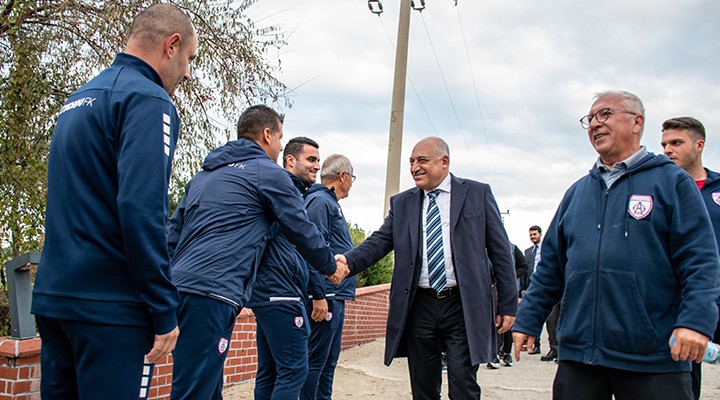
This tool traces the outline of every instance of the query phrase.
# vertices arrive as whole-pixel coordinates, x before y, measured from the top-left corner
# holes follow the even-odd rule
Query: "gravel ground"
[[[342,352],[336,369],[333,398],[340,400],[344,399],[361,400],[384,400],[409,399],[411,395],[406,359],[395,359],[390,367],[383,365],[384,338],[373,342],[346,350]],[[557,365],[553,362],[542,362],[539,355],[530,355],[522,352],[520,361],[515,361],[512,367],[503,367],[495,370],[480,366],[478,374],[478,381],[482,389],[483,399],[490,400],[499,400],[503,399],[524,400],[551,399],[551,388]],[[711,365],[705,364],[703,370],[703,386],[701,400],[720,399],[720,365]],[[253,399],[254,382],[248,382],[225,389],[223,393],[225,400]],[[447,399],[447,391],[444,385],[443,399]],[[548,344],[543,343],[543,351],[549,349]]]

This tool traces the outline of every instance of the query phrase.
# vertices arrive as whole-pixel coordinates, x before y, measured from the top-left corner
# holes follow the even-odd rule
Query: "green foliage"
[[[369,268],[357,275],[357,287],[371,286],[390,282],[391,280],[393,269],[393,261],[394,263],[393,253],[391,252]],[[366,236],[364,231],[356,224],[348,222],[348,226],[353,245],[356,246],[365,240]]]
[[[26,1],[5,1],[0,9],[0,205],[0,264],[29,251],[39,251],[43,244],[48,155],[57,112],[71,93],[112,63],[116,54],[122,51],[134,16],[157,0],[70,0],[30,0]],[[231,131],[216,122],[217,117],[233,122],[248,104],[284,102],[289,107],[283,84],[273,77],[281,66],[275,52],[284,45],[284,35],[274,27],[258,27],[245,13],[257,0],[168,0],[188,13],[196,28],[198,39],[198,56],[191,66],[193,78],[176,90],[174,98],[182,123],[180,140],[175,153],[170,191],[172,210],[182,196],[184,184],[199,167],[206,153],[231,136]],[[0,267],[0,322],[6,298],[5,276]]]
[[[133,17],[156,0],[120,0],[116,1],[68,0],[6,1],[0,12],[0,202],[0,247],[9,246],[11,250],[0,259],[0,263],[29,251],[37,251],[42,247],[47,173],[47,158],[57,111],[71,93],[111,63],[117,53],[122,51]],[[280,65],[273,52],[284,45],[283,34],[274,27],[257,27],[245,12],[258,0],[170,0],[189,15],[196,27],[199,45],[198,56],[192,66],[193,79],[177,90],[174,98],[183,125],[174,161],[170,195],[175,204],[183,192],[183,184],[199,167],[208,150],[217,147],[221,138],[228,138],[232,133],[214,121],[219,117],[233,122],[247,104],[286,102],[285,86],[273,77]]]

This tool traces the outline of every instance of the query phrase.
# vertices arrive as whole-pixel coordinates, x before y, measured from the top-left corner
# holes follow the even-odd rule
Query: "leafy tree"
[[[394,257],[392,252],[391,252],[369,268],[357,275],[357,287],[371,286],[390,282],[392,277]],[[348,226],[353,245],[356,246],[365,240],[366,236],[364,231],[356,224],[348,222]]]
[[[122,51],[133,17],[140,11],[157,1],[139,0],[38,0],[32,1],[6,0],[0,10],[0,159],[0,246],[9,246],[9,251],[3,252],[1,262],[26,252],[39,250],[42,244],[47,172],[47,157],[57,112],[69,94],[111,63],[116,53]],[[273,77],[281,65],[268,55],[284,45],[283,34],[274,27],[257,27],[245,13],[258,0],[170,0],[187,12],[196,26],[200,51],[192,66],[193,81],[179,87],[174,99],[182,122],[181,139],[176,152],[171,196],[175,200],[182,192],[183,184],[199,166],[208,150],[217,146],[224,135],[228,139],[231,133],[215,122],[216,117],[234,121],[245,104],[283,101],[289,106],[284,94],[285,86]]]

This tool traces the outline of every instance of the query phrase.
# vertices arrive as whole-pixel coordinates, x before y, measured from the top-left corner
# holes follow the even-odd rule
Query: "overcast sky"
[[[578,120],[589,111],[594,93],[610,89],[629,90],[644,100],[647,116],[643,143],[652,152],[660,153],[660,126],[665,119],[686,114],[702,120],[709,134],[703,162],[713,170],[720,167],[720,0],[607,0],[602,2],[561,0],[551,2],[462,0],[428,0],[424,12],[412,11],[400,191],[413,187],[408,161],[413,145],[422,137],[438,135],[449,143],[453,175],[490,183],[502,213],[510,239],[521,248],[528,248],[527,228],[534,223],[546,229],[565,190],[591,168],[597,156]],[[384,11],[379,17],[369,12],[366,0],[264,0],[251,7],[250,15],[260,26],[277,25],[287,33],[288,44],[275,54],[282,66],[280,78],[291,90],[292,108],[273,105],[286,114],[285,137],[308,136],[319,142],[321,158],[339,152],[351,158],[357,178],[349,197],[341,202],[346,218],[370,232],[382,225],[385,174],[396,38],[400,0],[383,0]]]

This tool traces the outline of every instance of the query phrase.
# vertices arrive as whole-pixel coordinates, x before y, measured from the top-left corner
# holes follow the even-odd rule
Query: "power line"
[[[477,85],[475,78],[468,46],[463,24],[460,14],[459,8],[456,1],[455,3],[456,7],[456,11],[465,49],[469,67],[470,73],[472,80],[475,97],[481,121],[484,136],[486,141],[488,157],[489,157],[494,176],[497,177],[497,172],[495,167],[495,163],[490,150],[490,145],[488,136],[478,92]]]
[[[469,145],[456,108],[451,94],[448,86],[438,57],[428,28],[424,17],[421,12],[421,18],[423,22],[430,46],[436,61],[445,90],[450,102],[451,107],[463,139],[466,149],[470,152]],[[477,176],[480,176],[474,157],[470,157],[473,167]]]

